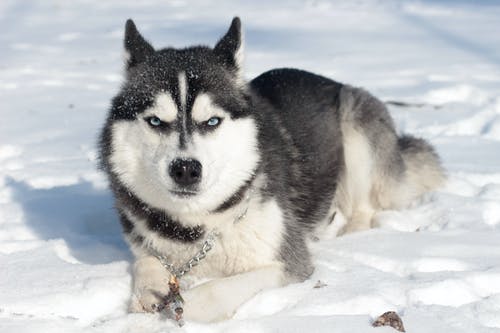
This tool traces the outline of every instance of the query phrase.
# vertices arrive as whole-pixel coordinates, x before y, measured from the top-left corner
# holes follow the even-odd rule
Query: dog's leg
[[[349,222],[345,225],[341,233],[341,234],[345,234],[370,229],[372,226],[372,219],[375,212],[371,207],[367,206],[359,209],[357,206],[357,209],[352,215]]]
[[[218,321],[229,318],[234,314],[238,307],[262,290],[266,289],[279,287],[284,285],[283,269],[277,265],[262,268],[248,272],[220,279],[210,281],[187,291],[182,295],[185,301],[184,310],[184,317],[188,320],[207,322]]]
[[[152,256],[146,256],[137,259],[134,264],[133,271],[133,293],[129,308],[129,312],[153,312],[157,310],[157,307],[160,303],[160,298],[169,293],[169,274],[159,261],[158,259]]]

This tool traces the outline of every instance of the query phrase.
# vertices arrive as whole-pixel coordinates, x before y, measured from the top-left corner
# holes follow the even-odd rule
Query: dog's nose
[[[169,174],[176,183],[182,186],[187,186],[192,185],[198,183],[201,179],[202,170],[202,166],[200,162],[194,159],[176,159],[171,162],[169,169]]]

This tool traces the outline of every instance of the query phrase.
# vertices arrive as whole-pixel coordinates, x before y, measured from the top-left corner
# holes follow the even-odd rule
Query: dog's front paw
[[[129,305],[129,312],[136,313],[140,313],[149,312],[151,313],[161,311],[163,307],[162,297],[161,293],[153,290],[148,290],[136,294],[134,293],[131,298]]]
[[[185,302],[184,307],[184,319],[200,322],[216,322],[231,318],[235,311],[235,307],[232,307],[230,302],[226,300],[229,296],[224,294],[225,291],[219,289],[215,281],[211,281],[189,290],[182,294]]]
[[[138,258],[134,264],[134,271],[133,294],[129,304],[129,312],[156,312],[161,309],[162,299],[169,293],[169,281],[170,275],[161,264],[157,258],[152,256]]]

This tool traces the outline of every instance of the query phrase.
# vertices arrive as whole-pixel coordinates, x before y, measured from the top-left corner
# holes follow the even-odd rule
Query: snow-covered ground
[[[373,318],[392,309],[400,314],[408,332],[500,332],[500,3],[493,1],[336,1],[197,1],[1,0],[0,11],[0,333],[15,332],[393,332],[392,328],[371,328]],[[181,329],[155,315],[126,314],[126,304],[129,296],[131,254],[123,241],[103,174],[96,170],[96,138],[111,98],[120,85],[122,70],[121,50],[124,20],[132,16],[143,33],[156,46],[216,43],[235,13],[242,18],[246,34],[246,71],[248,79],[272,67],[293,66],[324,74],[339,81],[365,87],[386,102],[392,100],[416,104],[409,107],[389,106],[400,130],[427,138],[437,147],[450,176],[446,186],[405,211],[383,212],[379,217],[381,228],[315,243],[316,271],[307,282],[264,292],[241,307],[233,320],[211,325],[188,323]],[[327,286],[313,288],[319,279]]]

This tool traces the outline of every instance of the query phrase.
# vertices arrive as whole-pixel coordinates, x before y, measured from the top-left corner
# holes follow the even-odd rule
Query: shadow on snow
[[[87,264],[103,264],[118,260],[131,260],[131,255],[125,242],[122,237],[121,227],[114,211],[112,195],[107,191],[95,189],[90,182],[83,181],[74,185],[56,187],[48,189],[36,189],[23,182],[19,182],[11,179],[6,184],[12,189],[14,200],[21,205],[24,213],[24,222],[30,227],[44,240],[59,239],[64,239],[73,256],[78,260]]]

